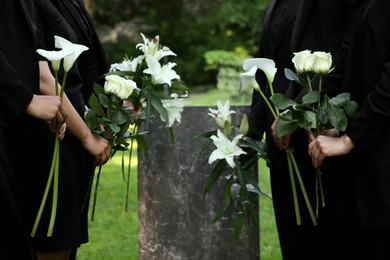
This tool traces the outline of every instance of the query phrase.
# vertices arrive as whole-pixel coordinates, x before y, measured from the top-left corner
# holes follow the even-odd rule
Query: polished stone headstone
[[[185,107],[180,124],[174,127],[175,144],[171,143],[168,129],[158,119],[146,127],[149,132],[146,137],[148,148],[148,155],[144,157],[139,154],[138,171],[139,215],[139,259],[144,260],[235,260],[239,259],[246,260],[259,259],[259,234],[254,228],[251,232],[252,241],[255,246],[250,246],[245,231],[236,244],[233,239],[233,219],[232,214],[226,216],[221,220],[213,224],[212,221],[217,211],[221,209],[225,182],[221,179],[206,196],[203,192],[210,172],[213,166],[208,165],[207,160],[213,146],[204,152],[200,153],[206,143],[204,139],[196,138],[196,135],[216,129],[216,125],[213,119],[208,114],[208,107]],[[232,115],[235,125],[242,117],[243,112],[248,110],[247,106],[232,107],[237,113]],[[255,174],[258,169],[254,169]]]

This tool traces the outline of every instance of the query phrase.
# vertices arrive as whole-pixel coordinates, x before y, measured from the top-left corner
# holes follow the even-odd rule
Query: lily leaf
[[[224,171],[226,168],[227,164],[226,160],[219,160],[219,161],[214,168],[211,173],[208,179],[208,181],[205,187],[204,194],[208,193],[219,177]]]
[[[239,240],[242,230],[243,227],[245,222],[245,218],[244,214],[241,213],[236,216],[234,223],[234,241],[237,242]]]

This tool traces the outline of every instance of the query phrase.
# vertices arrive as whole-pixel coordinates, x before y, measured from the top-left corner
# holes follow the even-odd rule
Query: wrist
[[[345,134],[344,136],[343,134],[343,139],[345,147],[346,147],[347,153],[351,151],[355,146],[355,145],[352,140],[351,140],[347,134]]]

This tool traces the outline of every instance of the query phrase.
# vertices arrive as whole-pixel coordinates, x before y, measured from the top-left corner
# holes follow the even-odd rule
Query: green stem
[[[127,184],[126,191],[125,208],[125,212],[127,212],[128,208],[129,191],[130,189],[130,181],[131,165],[131,161],[133,149],[134,139],[131,138],[129,153],[129,156],[128,161],[129,159],[128,166],[127,177],[127,181],[126,186]]]
[[[294,156],[293,157],[292,151],[289,151],[295,171],[302,191],[303,196],[305,201],[311,218],[313,223],[313,225],[317,225],[317,221],[310,203],[310,201],[307,195],[307,193],[302,179],[301,176],[299,169]]]
[[[60,97],[62,101],[64,91],[67,78],[68,72],[66,71],[64,71],[64,74],[61,86]]]
[[[102,165],[100,165],[98,170],[97,175],[95,186],[94,193],[93,202],[92,206],[91,219],[92,223],[94,221],[94,217],[95,213],[96,205],[97,198],[98,188],[101,172]]]
[[[60,155],[59,143],[58,130],[56,133],[56,142],[55,149],[57,149],[57,151],[56,156],[57,156],[55,165],[54,169],[53,190],[53,194],[52,207],[51,214],[48,231],[47,236],[51,237],[53,232],[56,216],[58,200],[58,189],[59,169],[59,153]]]
[[[58,154],[59,148],[58,150],[59,143],[57,137],[54,146],[53,157],[47,182],[43,197],[36,218],[31,232],[31,236],[34,237],[36,233],[42,214],[47,198],[52,181],[54,173],[54,169],[56,168],[56,164],[58,163]]]
[[[311,80],[309,74],[310,73],[306,73],[307,80],[308,84],[309,90],[312,91],[312,87]]]
[[[269,82],[270,89],[271,95],[272,97],[274,95],[274,91],[272,83],[273,82]],[[280,115],[278,107],[275,106],[274,108],[275,110],[275,115],[277,115],[278,117],[279,113]]]
[[[295,181],[293,173],[292,159],[291,158],[293,155],[293,153],[289,151],[288,152],[286,151],[288,165],[290,176],[292,190],[293,196],[294,206],[296,218],[297,225],[301,225],[301,219],[298,200],[297,194]]]
[[[270,103],[267,98],[261,90],[262,89],[257,89],[258,93],[259,92],[263,99],[266,103],[272,114],[275,119],[278,117],[278,113],[277,115],[275,111],[276,107],[275,110]]]

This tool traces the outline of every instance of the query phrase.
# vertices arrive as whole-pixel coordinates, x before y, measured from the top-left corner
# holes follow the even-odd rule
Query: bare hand
[[[95,157],[95,165],[97,166],[105,164],[109,159],[110,158],[112,153],[112,149],[108,141],[104,138],[98,135],[92,133],[82,142],[85,149]]]
[[[309,140],[310,142],[308,148],[308,152],[312,159],[312,163],[315,168],[320,167],[323,161],[326,157],[344,155],[348,153],[353,149],[354,145],[351,139],[346,135],[339,137],[331,137],[323,135],[319,135],[315,140],[314,136],[311,132],[309,135]]]
[[[276,127],[278,119],[276,119],[273,123],[271,127],[271,131],[273,139],[277,147],[281,150],[288,150],[290,145],[290,139],[291,135],[284,136],[282,137],[278,137],[277,134]]]
[[[66,120],[68,114],[64,107],[62,106],[60,98],[56,96],[48,96],[34,95],[30,103],[26,109],[26,113],[32,116],[43,120],[52,122],[52,126],[58,130]]]

